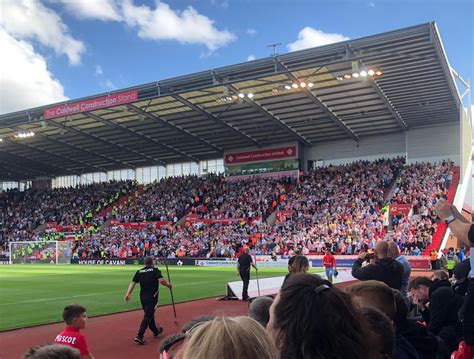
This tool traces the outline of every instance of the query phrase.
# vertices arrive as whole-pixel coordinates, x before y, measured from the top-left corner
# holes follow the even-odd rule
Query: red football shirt
[[[326,254],[322,259],[322,263],[325,268],[331,268],[336,267],[336,261],[335,257],[331,254]]]
[[[66,326],[64,330],[57,335],[53,343],[69,346],[78,349],[82,357],[89,354],[89,349],[86,340],[85,336],[80,333],[79,329],[70,326]]]

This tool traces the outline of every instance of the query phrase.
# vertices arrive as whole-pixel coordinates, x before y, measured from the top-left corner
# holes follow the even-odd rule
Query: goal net
[[[60,264],[69,264],[72,256],[72,243],[69,241],[18,241],[18,242],[9,242],[9,253],[10,263],[14,264],[21,263],[37,263]]]

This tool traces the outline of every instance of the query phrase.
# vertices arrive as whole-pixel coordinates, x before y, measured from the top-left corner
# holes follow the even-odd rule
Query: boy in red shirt
[[[322,263],[325,268],[326,275],[328,279],[332,284],[333,280],[333,274],[336,269],[336,260],[334,256],[330,251],[326,251],[326,253],[323,257],[322,259]]]
[[[90,352],[87,344],[85,336],[80,333],[80,329],[84,329],[86,326],[87,317],[86,310],[83,306],[76,304],[72,304],[65,307],[63,311],[63,319],[67,325],[64,330],[57,335],[54,341],[54,343],[68,346],[79,350],[82,359],[95,359]]]

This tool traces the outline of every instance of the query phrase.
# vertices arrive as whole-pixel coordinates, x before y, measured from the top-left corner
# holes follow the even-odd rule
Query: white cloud
[[[0,26],[4,28],[10,35],[17,39],[24,40],[35,40],[47,47],[51,48],[58,54],[63,54],[68,57],[70,64],[76,65],[80,63],[81,54],[85,51],[85,47],[83,43],[73,38],[69,33],[68,28],[54,11],[46,7],[38,1],[30,0],[2,0],[2,16],[0,16]]]
[[[252,61],[256,59],[256,57],[252,54],[248,56],[247,61]]]
[[[246,34],[250,36],[255,36],[257,34],[257,30],[253,29],[254,28],[249,28],[247,29],[246,30]]]
[[[95,70],[95,74],[96,76],[100,76],[103,75],[103,71],[100,65],[96,65]]]
[[[376,7],[375,3],[371,1],[371,3],[370,1],[367,5],[370,7],[375,8]]]
[[[64,94],[64,90],[61,84],[49,71],[43,57],[34,51],[33,47],[27,42],[15,39],[2,29],[0,29],[0,47],[3,52],[0,69],[0,113],[7,113],[56,102],[69,99]]]
[[[110,79],[106,79],[106,80],[100,83],[102,87],[103,87],[108,90],[116,90],[117,88],[117,87]]]
[[[287,45],[288,50],[291,52],[313,47],[315,47],[333,43],[342,41],[349,40],[349,38],[343,35],[335,33],[324,33],[323,31],[309,27],[305,27],[300,31],[298,35],[298,39],[294,42]]]
[[[218,8],[227,9],[229,6],[230,5],[228,0],[221,0],[223,1],[217,0],[211,0],[211,5],[212,5]]]
[[[119,13],[117,4],[115,0],[56,0],[64,5],[67,11],[78,18],[83,19],[96,19],[104,21],[120,21],[121,17]]]
[[[183,11],[173,10],[166,4],[162,2],[156,2],[156,7],[153,9],[145,5],[135,6],[131,0],[124,0],[122,4],[122,15],[127,25],[138,30],[138,36],[144,39],[159,40],[175,40],[181,43],[194,44],[204,44],[211,52],[235,40],[235,35],[225,30],[219,30],[214,26],[214,22],[207,17],[198,13],[195,9],[190,6]]]

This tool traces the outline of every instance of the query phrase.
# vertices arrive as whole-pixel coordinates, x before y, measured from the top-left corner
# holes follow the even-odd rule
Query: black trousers
[[[246,271],[240,271],[240,276],[243,282],[242,298],[245,300],[246,299],[248,299],[248,289],[250,278],[250,271],[248,270]]]
[[[157,324],[156,326],[154,315],[155,311],[155,307],[158,301],[158,296],[150,298],[148,297],[140,297],[141,304],[144,312],[144,316],[140,325],[140,327],[137,335],[139,338],[143,338],[145,332],[148,327],[154,334],[158,332]]]

